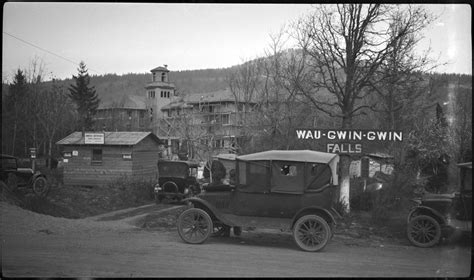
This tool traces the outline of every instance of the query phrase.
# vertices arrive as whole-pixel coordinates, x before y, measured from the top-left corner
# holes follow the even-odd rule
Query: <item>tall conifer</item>
[[[80,123],[82,131],[91,130],[93,126],[93,119],[92,119],[95,114],[98,107],[100,101],[93,86],[89,86],[90,81],[90,77],[87,69],[85,64],[82,60],[79,65],[78,71],[78,75],[72,77],[75,81],[75,85],[73,84],[68,88],[70,92],[69,97],[73,100],[76,105],[80,120]]]

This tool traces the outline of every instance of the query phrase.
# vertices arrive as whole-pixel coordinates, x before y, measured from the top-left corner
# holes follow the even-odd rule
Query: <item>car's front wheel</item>
[[[437,244],[440,240],[441,236],[441,227],[437,220],[432,217],[425,215],[420,215],[412,218],[408,224],[407,229],[407,236],[410,242],[415,246],[424,248],[433,246]]]
[[[180,236],[186,243],[197,244],[205,242],[209,237],[213,230],[213,224],[211,219],[209,215],[204,210],[197,208],[190,208],[181,213],[178,218],[177,223],[178,232]]]
[[[48,186],[46,178],[42,177],[37,177],[33,182],[33,191],[36,195],[41,196],[46,196],[49,191],[49,186]]]
[[[323,249],[327,244],[330,239],[331,235],[331,230],[327,222],[321,217],[317,215],[312,214],[303,216],[297,220],[294,226],[293,231],[293,237],[295,241],[299,248],[305,251],[315,252]]]

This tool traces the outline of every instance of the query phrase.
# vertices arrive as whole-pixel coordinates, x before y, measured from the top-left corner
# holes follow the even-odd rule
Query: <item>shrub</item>
[[[152,180],[134,177],[126,176],[126,175],[109,182],[106,187],[110,190],[110,197],[111,203],[116,204],[127,207],[128,206],[134,206],[143,203],[152,201],[154,198],[153,188],[154,186],[154,181]]]

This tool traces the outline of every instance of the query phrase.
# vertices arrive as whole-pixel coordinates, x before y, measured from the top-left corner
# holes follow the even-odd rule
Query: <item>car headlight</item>
[[[159,185],[158,183],[156,186],[155,184],[154,191],[154,192],[158,192],[162,190],[162,189]]]
[[[189,192],[189,190],[187,187],[184,191],[184,193],[186,196]]]

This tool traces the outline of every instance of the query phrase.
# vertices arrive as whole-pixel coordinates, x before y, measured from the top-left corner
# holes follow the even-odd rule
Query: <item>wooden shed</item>
[[[62,146],[64,160],[63,164],[64,168],[64,185],[80,185],[97,186],[104,185],[113,180],[126,175],[137,178],[151,179],[155,179],[157,171],[157,163],[162,143],[158,137],[150,132],[111,132],[89,133],[75,132],[55,143]]]

